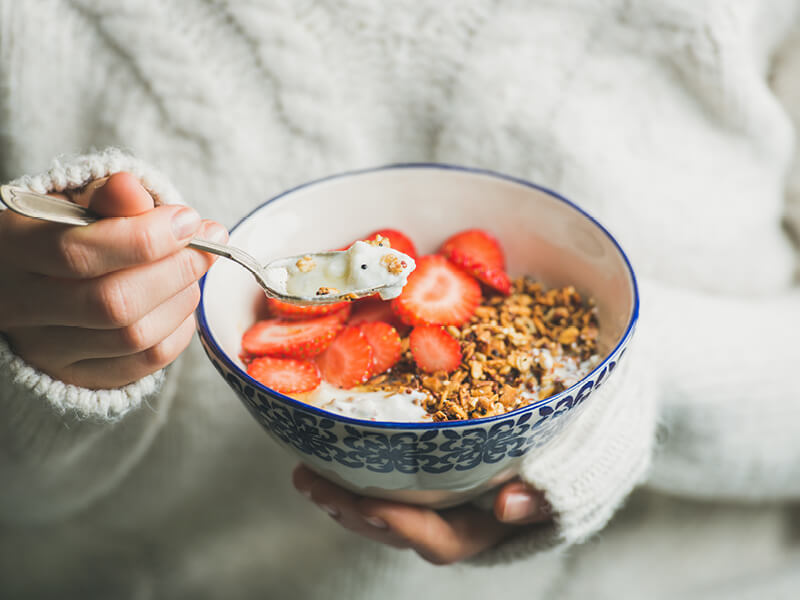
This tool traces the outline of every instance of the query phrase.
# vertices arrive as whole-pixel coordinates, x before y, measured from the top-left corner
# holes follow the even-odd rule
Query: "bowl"
[[[270,389],[248,375],[239,355],[241,335],[257,318],[262,292],[247,271],[228,261],[218,260],[201,282],[202,298],[197,311],[199,336],[209,360],[265,431],[315,472],[359,494],[439,508],[466,502],[516,475],[524,458],[547,450],[547,445],[567,432],[602,383],[619,374],[617,368],[634,333],[639,303],[634,272],[625,254],[609,232],[582,209],[553,191],[519,179],[488,171],[440,164],[400,164],[336,175],[295,187],[263,203],[231,229],[231,243],[248,251],[264,263],[278,257],[337,247],[379,228],[398,228],[412,237],[422,254],[432,253],[447,236],[463,229],[483,227],[503,243],[511,276],[529,274],[550,286],[574,285],[585,297],[594,296],[598,306],[600,363],[578,383],[560,393],[503,415],[467,421],[407,423],[358,420],[322,410]]]

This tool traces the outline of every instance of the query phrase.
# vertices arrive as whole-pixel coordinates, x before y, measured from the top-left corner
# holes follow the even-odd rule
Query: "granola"
[[[403,261],[393,254],[386,254],[380,259],[380,264],[384,266],[389,273],[396,275],[403,272],[407,265],[405,261]]]
[[[562,391],[581,377],[584,371],[600,360],[597,351],[598,324],[595,304],[592,299],[584,300],[572,285],[546,290],[542,285],[528,278],[519,278],[514,282],[512,293],[506,297],[497,295],[486,298],[470,320],[461,327],[447,326],[447,331],[461,344],[462,362],[457,370],[449,374],[444,373],[424,374],[417,368],[408,349],[408,337],[402,339],[404,352],[400,361],[388,372],[367,382],[361,390],[395,393],[422,392],[426,397],[420,403],[434,421],[464,420],[503,414]]]
[[[307,273],[314,269],[316,265],[313,259],[310,255],[305,255],[296,261],[296,266],[300,272]]]
[[[322,286],[317,289],[316,294],[317,296],[324,295],[328,295],[340,293],[338,289],[333,287]]]

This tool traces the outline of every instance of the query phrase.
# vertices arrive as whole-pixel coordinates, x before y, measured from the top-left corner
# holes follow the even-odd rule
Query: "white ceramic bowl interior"
[[[580,293],[593,296],[597,302],[600,331],[599,345],[604,355],[614,348],[625,333],[635,310],[635,285],[629,265],[612,237],[572,204],[534,186],[485,172],[429,165],[419,165],[373,170],[327,179],[295,189],[267,203],[246,217],[233,231],[229,243],[244,249],[264,263],[279,257],[340,247],[378,228],[396,228],[410,235],[421,254],[433,253],[448,236],[462,229],[484,227],[500,240],[506,252],[509,275],[530,275],[550,286],[575,285]],[[204,288],[204,309],[210,333],[231,360],[244,368],[239,357],[242,333],[255,321],[262,292],[247,271],[229,261],[219,259],[209,273]]]

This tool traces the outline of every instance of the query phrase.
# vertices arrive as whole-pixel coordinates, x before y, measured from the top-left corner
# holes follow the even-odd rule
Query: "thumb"
[[[135,216],[148,211],[154,207],[154,201],[152,197],[135,176],[125,172],[120,172],[103,179],[93,182],[74,200],[78,203],[88,207],[94,213],[103,217],[118,217]]]
[[[546,521],[551,518],[551,509],[542,492],[531,487],[520,481],[514,481],[502,487],[494,502],[494,512],[497,519],[502,522],[512,524],[526,524]]]

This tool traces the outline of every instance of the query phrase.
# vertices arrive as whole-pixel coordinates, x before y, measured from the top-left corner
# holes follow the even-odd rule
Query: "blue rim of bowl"
[[[637,280],[629,259],[617,241],[604,226],[588,213],[568,199],[547,188],[516,177],[485,169],[441,163],[416,163],[397,163],[334,174],[295,186],[267,200],[249,212],[231,229],[231,233],[254,214],[269,204],[305,188],[345,177],[358,176],[383,171],[407,169],[432,169],[458,171],[497,178],[541,191],[563,202],[588,219],[608,237],[622,257],[630,275],[633,292],[633,308],[626,330],[616,345],[596,367],[572,386],[559,393],[504,414],[468,420],[439,422],[400,422],[357,419],[331,412],[300,401],[269,388],[250,376],[228,357],[213,337],[205,316],[204,291],[207,275],[200,280],[201,300],[196,310],[200,334],[212,348],[215,355],[225,363],[227,367],[262,392],[304,411],[313,413],[319,416],[348,424],[386,429],[439,429],[475,426],[516,417],[571,395],[596,374],[607,367],[610,361],[629,340],[638,321],[639,309],[639,296]]]

